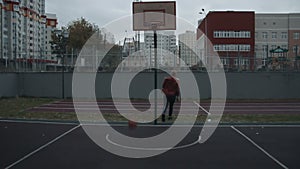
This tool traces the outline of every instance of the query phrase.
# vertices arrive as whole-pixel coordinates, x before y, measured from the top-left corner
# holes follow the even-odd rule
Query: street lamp
[[[65,84],[64,79],[64,74],[65,64],[64,62],[67,49],[66,50],[67,40],[69,37],[69,32],[66,30],[56,30],[55,33],[58,38],[58,45],[57,43],[58,51],[59,51],[58,54],[60,55],[61,59],[61,63],[62,67],[61,71],[62,79],[62,97],[63,99],[65,98],[64,85],[65,87],[64,82]]]
[[[204,64],[207,65],[207,61],[208,53],[207,49],[208,41],[208,36],[207,21],[207,17],[206,19],[207,14],[205,10],[205,9],[202,8],[202,11],[198,13],[201,15],[204,15],[205,23],[205,33],[206,37],[205,38],[205,56],[203,57],[206,57],[205,60]]]

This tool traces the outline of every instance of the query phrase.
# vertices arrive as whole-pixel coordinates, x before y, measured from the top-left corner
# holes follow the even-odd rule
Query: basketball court
[[[247,168],[251,169],[256,168],[260,169],[271,168],[299,168],[300,164],[299,157],[300,125],[291,124],[279,125],[239,125],[235,124],[227,125],[219,125],[211,137],[204,143],[200,143],[201,139],[200,134],[202,130],[209,130],[210,125],[203,129],[203,125],[186,124],[171,126],[175,128],[186,128],[194,125],[185,138],[174,147],[153,147],[146,145],[142,148],[131,145],[122,144],[122,140],[114,139],[107,132],[104,143],[116,149],[141,151],[154,151],[169,150],[162,154],[148,158],[126,158],[114,155],[95,143],[88,135],[84,127],[88,126],[97,129],[93,132],[102,131],[111,126],[117,132],[132,138],[146,138],[158,135],[171,127],[169,123],[141,124],[131,127],[126,123],[113,124],[101,123],[88,123],[48,121],[38,121],[3,119],[0,122],[0,131],[1,135],[0,144],[0,167],[5,169],[14,168],[99,168],[141,169],[166,168],[179,169],[186,168],[190,169],[197,168]],[[169,2],[133,2],[133,31],[153,31],[155,51],[157,48],[156,30],[176,30],[176,4],[173,0]],[[112,100],[102,100],[94,104],[88,101],[76,102],[66,100],[43,105],[26,110],[30,112],[58,112],[62,113],[75,112],[74,103],[81,112],[94,112],[99,109],[106,113],[117,114],[120,110],[129,112],[134,111],[128,104],[120,102],[118,110]],[[267,102],[263,103],[245,102],[230,102],[226,104],[224,114],[300,114],[300,102]],[[210,103],[188,100],[174,106],[175,115],[180,107],[184,115],[188,116],[193,111],[192,107],[199,109],[198,115],[210,116]],[[149,109],[150,105],[147,101],[131,101],[135,109],[142,111]],[[155,54],[154,88],[157,89],[157,50]],[[162,108],[163,104],[155,93],[155,107]],[[151,112],[150,116],[159,118],[158,108]],[[82,91],[88,90],[84,84]]]
[[[0,143],[0,150],[1,168],[125,168],[208,168],[298,168],[300,164],[298,158],[300,151],[299,147],[300,135],[300,126],[296,125],[291,125],[281,126],[277,125],[235,126],[219,126],[211,138],[205,144],[193,144],[198,138],[202,126],[195,126],[184,140],[172,150],[158,156],[142,159],[131,159],[121,157],[111,154],[95,144],[85,133],[79,124],[75,123],[42,122],[34,121],[23,121],[1,120],[0,125],[1,138]],[[139,126],[135,129],[130,129],[125,125],[114,125],[113,127],[120,132],[127,135],[144,137],[164,131],[168,126]],[[119,140],[107,139],[108,143],[114,146],[118,145]]]

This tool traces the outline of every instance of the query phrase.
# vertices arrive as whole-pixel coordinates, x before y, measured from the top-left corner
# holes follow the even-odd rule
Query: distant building
[[[266,66],[268,58],[272,57],[270,51],[275,49],[279,47],[283,49],[288,49],[287,57],[291,65],[295,60],[296,56],[299,56],[300,36],[300,13],[287,14],[265,13],[259,14],[259,13],[255,15],[255,44],[256,42],[255,49],[256,57],[258,60],[258,67]]]
[[[179,56],[186,64],[186,65],[190,66],[197,65],[199,61],[199,59],[195,52],[196,42],[196,33],[192,31],[186,31],[185,33],[181,34],[179,34],[179,43],[178,41],[179,49]]]
[[[175,60],[175,56],[177,49],[176,40],[176,36],[174,31],[158,31],[157,34],[157,42],[158,58],[157,63],[158,61],[158,66],[174,66],[176,61]],[[154,64],[154,36],[153,32],[145,32],[144,35],[145,50],[147,57],[151,59],[150,60],[152,67]],[[171,57],[163,57],[166,55],[173,55],[172,60]]]
[[[225,69],[248,70],[254,70],[254,55],[255,35],[254,37],[255,29],[255,15],[253,11],[210,11],[207,15],[200,23],[197,33],[197,39],[201,42],[197,44],[198,55],[203,58],[203,61],[210,66],[212,70],[223,64]],[[218,64],[215,58],[217,54],[220,57],[222,64]],[[208,40],[205,39],[205,33],[208,39]]]
[[[217,53],[221,60],[225,68],[237,70],[251,70],[258,69],[269,66],[272,55],[271,51],[278,49],[285,51],[284,55],[287,60],[285,66],[291,69],[295,66],[298,70],[300,66],[300,51],[300,13],[288,13],[284,14],[280,13],[255,13],[251,11],[247,12],[231,11],[210,11],[204,19],[199,20],[199,25],[197,33],[197,48],[196,50],[199,57],[202,57],[205,63],[209,64],[213,55]],[[208,41],[207,45],[204,36],[207,32]],[[208,49],[206,51],[206,45]]]
[[[56,14],[52,14],[48,13],[46,15],[46,21],[45,38],[45,56],[46,60],[53,61],[57,61],[56,54],[53,54],[52,50],[51,43],[53,39],[52,38],[52,34],[57,28],[57,19]]]
[[[1,7],[0,16],[2,21],[1,26],[1,47],[1,59],[6,61],[5,66],[13,68],[20,71],[25,70],[31,70],[42,69],[42,65],[45,61],[47,59],[46,54],[46,45],[47,47],[45,36],[46,38],[46,23],[47,21],[45,11],[45,0],[33,1],[26,0],[22,1],[18,0],[1,0],[0,3]]]

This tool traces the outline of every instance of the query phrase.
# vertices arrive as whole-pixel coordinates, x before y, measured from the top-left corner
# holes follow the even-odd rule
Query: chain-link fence
[[[220,58],[211,56],[204,59],[196,58],[194,64],[187,66],[194,71],[207,72],[205,71],[217,72],[222,69],[226,72],[300,72],[300,57],[289,58],[285,57],[272,57],[266,58],[244,57],[221,57]],[[40,58],[31,58],[27,59],[23,58],[13,59],[0,59],[0,72],[59,72],[63,70],[66,72],[71,72],[74,70],[74,66],[77,60],[77,54],[64,54],[63,57],[57,55],[47,58],[42,57]],[[117,47],[108,53],[99,65],[98,70],[100,72],[111,72],[115,70],[123,64],[125,68],[121,70],[128,72],[137,70],[143,67],[147,71],[152,71],[151,64],[152,63],[140,65],[141,59],[150,60],[145,57],[136,57],[136,62],[134,65],[135,60],[132,60],[131,65],[126,65],[126,62],[121,62],[126,58],[122,58],[121,47]],[[167,63],[158,65],[158,68],[171,69],[176,69],[179,71],[184,71],[181,61],[176,61],[176,63],[169,64]],[[94,67],[97,61],[81,60],[82,66],[89,70],[88,67]]]

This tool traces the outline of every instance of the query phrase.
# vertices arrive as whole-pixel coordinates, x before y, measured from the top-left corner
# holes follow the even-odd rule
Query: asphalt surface
[[[65,124],[41,122],[36,122],[6,121],[2,120],[0,123],[0,168],[53,168],[70,168],[74,169],[85,168],[141,169],[166,168],[179,169],[186,168],[190,169],[209,168],[228,168],[232,169],[237,168],[252,168],[264,169],[267,168],[300,168],[300,162],[299,158],[300,150],[299,146],[300,140],[300,126],[220,126],[208,141],[203,144],[199,144],[183,149],[171,150],[163,154],[154,157],[143,159],[132,159],[120,157],[112,154],[104,150],[92,141],[78,124]],[[151,127],[147,126],[139,126],[135,129],[129,129],[128,126],[115,126],[114,128],[120,132],[129,136],[145,137],[157,134],[165,130],[164,126]],[[182,141],[181,145],[192,143],[197,139],[202,128],[199,126],[193,128],[189,135]]]

